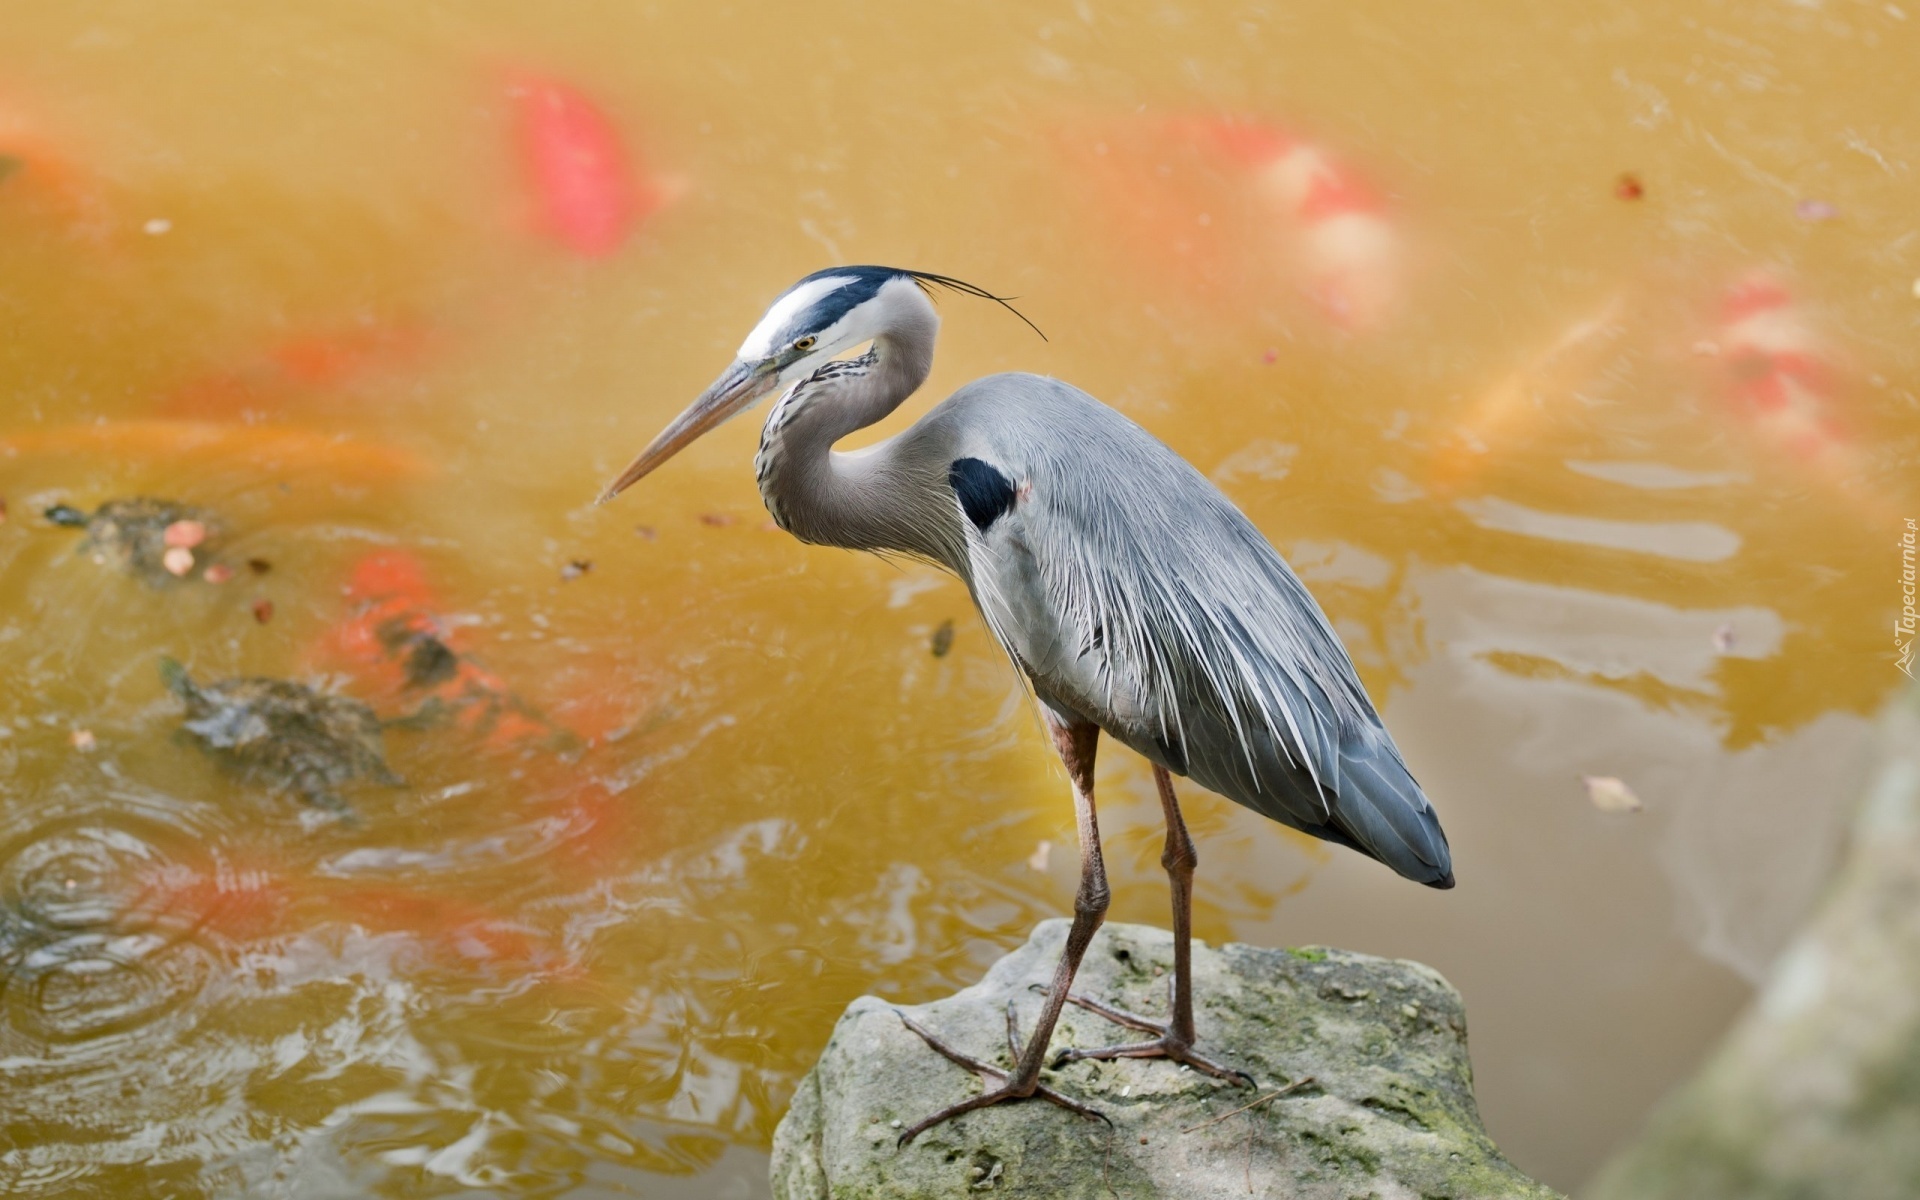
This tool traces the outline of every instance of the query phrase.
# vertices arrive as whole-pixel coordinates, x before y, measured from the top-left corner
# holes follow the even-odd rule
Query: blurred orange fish
[[[330,394],[359,386],[387,374],[416,367],[424,360],[430,340],[424,326],[410,322],[383,324],[367,322],[287,337],[271,345],[240,367],[206,374],[176,389],[163,401],[159,411],[165,416],[222,419],[269,414],[310,407],[314,392],[324,390]]]
[[[23,210],[44,214],[83,240],[101,242],[112,232],[112,221],[100,182],[78,164],[70,146],[49,130],[47,119],[17,97],[0,93],[0,218]],[[18,229],[8,228],[5,233],[10,240],[18,239]]]
[[[535,200],[538,226],[549,236],[584,258],[608,257],[623,245],[635,225],[667,203],[669,190],[647,178],[635,162],[616,125],[594,101],[578,89],[554,79],[530,73],[513,72],[507,89],[518,110],[517,142],[522,172]]]
[[[284,865],[254,862],[242,867],[225,865],[211,872],[174,865],[143,879],[127,910],[131,916],[150,914],[230,942],[255,941],[290,935],[316,923],[352,925],[369,933],[406,935],[437,958],[551,969],[567,974],[570,968],[549,950],[546,938],[525,924],[476,903],[419,888],[303,875]]]
[[[0,436],[0,458],[26,454],[64,454],[105,455],[121,461],[177,463],[181,460],[238,460],[264,474],[323,473],[337,479],[373,483],[423,479],[435,473],[431,463],[402,448],[298,429],[195,420],[150,419],[94,422]]]
[[[1510,450],[1541,419],[1550,401],[1578,386],[1599,368],[1601,354],[1625,332],[1626,290],[1616,290],[1596,308],[1560,329],[1554,337],[1471,401],[1456,425],[1436,440],[1429,467],[1429,487],[1444,498],[1464,489],[1500,452]]]
[[[1088,124],[1063,131],[1063,143],[1077,179],[1085,180],[1107,217],[1121,222],[1118,239],[1134,254],[1160,258],[1190,288],[1241,307],[1254,301],[1278,279],[1289,279],[1335,327],[1357,333],[1378,329],[1398,310],[1404,287],[1405,249],[1384,200],[1358,174],[1322,147],[1263,122],[1244,118],[1175,116]]]
[[[1174,121],[1174,127],[1213,139],[1230,158],[1251,173],[1258,193],[1292,231],[1309,295],[1331,321],[1346,329],[1367,330],[1383,325],[1400,300],[1403,253],[1398,234],[1380,197],[1353,171],[1320,146],[1269,126],[1246,120],[1220,119]]]
[[[1737,410],[1765,439],[1805,462],[1840,453],[1846,440],[1835,419],[1833,404],[1837,375],[1818,336],[1784,284],[1767,271],[1754,271],[1734,283],[1723,296],[1717,350],[1724,371],[1725,391]]]
[[[380,550],[366,556],[354,565],[346,588],[349,616],[325,634],[314,654],[320,665],[347,669],[373,698],[407,702],[423,717],[444,716],[489,747],[497,749],[539,743],[567,742],[566,735],[516,696],[497,675],[480,666],[463,650],[437,613],[438,605],[419,559],[403,550]]]

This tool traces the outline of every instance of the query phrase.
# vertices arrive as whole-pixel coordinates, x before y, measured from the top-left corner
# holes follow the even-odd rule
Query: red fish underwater
[[[110,458],[117,462],[152,462],[199,467],[240,463],[264,475],[319,474],[338,480],[362,483],[385,483],[431,477],[435,469],[431,463],[402,448],[299,429],[201,420],[150,419],[92,422],[0,435],[0,460],[23,455],[47,456],[74,455]]]
[[[528,925],[477,903],[413,886],[337,879],[303,873],[285,864],[258,860],[239,868],[227,863],[216,869],[193,869],[177,863],[140,878],[124,911],[136,920],[149,914],[227,942],[250,942],[282,937],[321,925],[349,925],[375,935],[404,935],[434,960],[467,964],[495,964],[567,974],[575,970],[549,948],[549,939]]]
[[[1739,414],[1768,442],[1802,460],[1811,461],[1842,452],[1846,440],[1835,419],[1833,404],[1838,377],[1817,334],[1787,288],[1769,272],[1755,271],[1735,282],[1723,295],[1717,345],[1726,394]]]
[[[1355,172],[1322,147],[1269,126],[1238,120],[1175,123],[1215,139],[1224,151],[1251,174],[1254,187],[1288,234],[1310,297],[1335,325],[1363,331],[1381,326],[1399,302],[1404,251],[1381,198]]]
[[[636,225],[670,201],[672,189],[647,177],[612,119],[587,94],[557,79],[515,71],[507,88],[518,112],[517,145],[521,171],[533,196],[537,226],[548,236],[584,258],[603,258],[619,250]]]
[[[278,415],[293,410],[308,410],[337,396],[418,366],[426,359],[431,340],[424,326],[412,321],[380,322],[353,322],[285,337],[270,344],[237,367],[203,374],[174,390],[160,405],[164,416],[221,419]]]
[[[20,239],[15,217],[27,214],[40,215],[80,240],[98,244],[110,238],[114,223],[100,181],[81,166],[67,139],[52,132],[48,121],[31,105],[11,95],[0,93],[0,217],[10,242]]]
[[[564,726],[522,699],[496,674],[478,663],[440,614],[440,603],[417,556],[401,550],[381,550],[368,555],[354,565],[346,591],[349,615],[326,634],[311,657],[316,667],[346,670],[375,708],[415,713],[411,721],[430,730],[444,722],[484,752],[514,756],[518,792],[541,799],[554,841],[591,868],[616,867],[632,849],[638,816],[633,795],[596,777],[591,751],[631,721],[631,683],[594,671],[570,680],[569,693],[557,702],[568,719]]]
[[[1240,117],[1149,117],[1074,129],[1065,141],[1076,176],[1087,180],[1105,216],[1120,223],[1116,240],[1134,254],[1162,260],[1191,288],[1230,298],[1233,304],[1254,303],[1278,281],[1289,281],[1335,328],[1362,333],[1385,325],[1401,304],[1407,251],[1384,199],[1355,171],[1322,146],[1265,123]]]
[[[404,551],[384,550],[367,555],[354,566],[346,588],[349,616],[329,631],[314,655],[321,665],[347,669],[373,702],[411,707],[422,719],[446,719],[492,749],[569,741],[567,735],[516,696],[499,677],[477,663],[457,645],[457,637],[437,614],[440,607],[418,559]]]

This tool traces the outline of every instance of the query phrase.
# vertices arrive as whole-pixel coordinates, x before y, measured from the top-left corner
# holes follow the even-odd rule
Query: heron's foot
[[[1248,1086],[1256,1086],[1254,1078],[1247,1072],[1221,1064],[1196,1052],[1190,1039],[1176,1036],[1169,1023],[1157,1021],[1086,997],[1069,993],[1069,1002],[1121,1025],[1156,1035],[1149,1040],[1088,1048],[1071,1048],[1061,1051],[1052,1064],[1055,1069],[1073,1061],[1163,1057],[1219,1078]]]
[[[907,1028],[918,1036],[937,1052],[959,1066],[975,1072],[989,1087],[982,1094],[949,1106],[905,1129],[898,1137],[897,1145],[904,1147],[926,1130],[962,1114],[1004,1102],[1032,1098],[1043,1099],[1083,1117],[1102,1121],[1111,1126],[1112,1122],[1102,1112],[1071,1099],[1035,1081],[1022,1085],[1008,1070],[969,1056],[950,1046],[928,1029],[896,1010],[896,1014]],[[1012,1005],[1010,1001],[1008,1014],[1010,1042],[1014,1042]],[[1018,1061],[1018,1048],[1015,1044],[1015,1060]]]

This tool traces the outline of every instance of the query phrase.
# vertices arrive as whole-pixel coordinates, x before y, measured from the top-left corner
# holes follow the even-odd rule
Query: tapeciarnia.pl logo
[[[1902,558],[1901,586],[1902,594],[1902,609],[1894,624],[1894,638],[1897,657],[1895,666],[1912,679],[1915,651],[1916,623],[1920,618],[1916,613],[1916,520],[1907,517],[1901,542]]]

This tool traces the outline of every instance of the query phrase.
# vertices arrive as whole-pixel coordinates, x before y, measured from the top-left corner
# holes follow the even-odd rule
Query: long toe
[[[896,1144],[903,1147],[924,1131],[962,1114],[1004,1102],[1033,1098],[1042,1099],[1083,1117],[1113,1124],[1105,1114],[1043,1085],[1035,1084],[1029,1089],[1019,1089],[1006,1082],[1010,1076],[1007,1070],[961,1052],[903,1013],[895,1010],[902,1023],[936,1051],[956,1064],[977,1073],[987,1082],[1001,1084],[976,1096],[949,1106],[918,1122],[901,1133]],[[1008,1015],[1010,1041],[1017,1043],[1013,1029],[1014,1016],[1010,1004]]]
[[[921,1133],[962,1114],[1006,1102],[1035,1098],[1041,1099],[1088,1119],[1100,1121],[1112,1127],[1112,1120],[1099,1110],[1071,1099],[1044,1085],[1036,1085],[1030,1094],[1005,1086],[948,1106],[903,1131],[896,1144],[903,1147],[909,1144]]]
[[[1256,1086],[1253,1077],[1245,1071],[1223,1065],[1194,1051],[1192,1047],[1163,1035],[1153,1040],[1088,1048],[1072,1048],[1061,1051],[1052,1064],[1056,1069],[1068,1063],[1083,1060],[1109,1060],[1119,1058],[1150,1058],[1163,1057],[1219,1078],[1248,1086]]]
[[[1113,1006],[1080,994],[1069,993],[1067,999],[1071,1003],[1117,1024],[1145,1032],[1164,1036],[1168,1031],[1167,1023]]]

